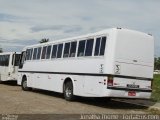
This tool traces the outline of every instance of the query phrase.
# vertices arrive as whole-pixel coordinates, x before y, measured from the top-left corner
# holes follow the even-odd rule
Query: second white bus
[[[66,100],[73,100],[74,96],[95,97],[111,97],[134,98],[150,98],[152,90],[151,86],[153,78],[154,45],[154,41],[153,36],[137,31],[120,28],[113,28],[110,29],[87,35],[59,40],[42,44],[38,44],[30,46],[24,47],[22,54],[22,58],[19,70],[18,84],[21,85],[23,90],[29,90],[29,88],[35,88],[52,91],[63,93]]]
[[[3,52],[5,53],[0,53],[0,82],[7,81],[17,81],[18,77],[18,69],[20,57],[21,56],[20,53],[12,52]]]

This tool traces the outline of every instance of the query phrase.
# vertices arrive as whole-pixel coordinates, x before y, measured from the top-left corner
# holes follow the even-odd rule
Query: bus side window
[[[56,58],[57,54],[57,45],[53,45],[51,58]]]
[[[5,60],[5,55],[3,55],[3,66],[5,66],[5,62],[6,58]]]
[[[10,56],[8,55],[4,55],[4,66],[8,66],[9,64],[9,60]]]
[[[3,55],[0,55],[0,66],[3,66]]]
[[[50,59],[51,48],[51,44],[50,46],[47,46],[46,57],[46,59]]]
[[[1,55],[1,66],[4,66],[4,55]]]
[[[26,54],[26,60],[31,60],[32,56],[33,49],[27,49],[27,54],[26,52],[27,56]]]
[[[3,55],[3,66],[5,66],[5,55]]]
[[[101,38],[97,38],[96,41],[96,43],[94,55],[97,56],[99,55],[99,51]]]
[[[3,66],[3,55],[0,55],[0,66]]]
[[[12,65],[14,65],[15,55],[14,53],[12,56]]]
[[[1,65],[2,63],[2,56],[0,54],[0,66],[3,66]]]
[[[42,52],[41,59],[45,59],[46,51],[47,46],[44,46]]]
[[[15,57],[14,66],[19,66],[20,62],[21,56],[20,54],[15,54]]]
[[[36,58],[37,52],[37,48],[34,48],[33,56],[33,60],[37,59]]]
[[[63,44],[59,44],[58,46],[57,57],[57,58],[61,58],[62,54]]]
[[[33,49],[30,49],[30,53],[29,60],[33,59],[32,58]]]
[[[81,40],[83,41],[79,41],[78,52],[77,56],[79,57],[84,56],[85,44],[86,40]]]
[[[96,39],[96,44],[95,49],[94,56],[99,56],[104,55],[105,50],[106,38],[107,37],[100,37]]]
[[[69,57],[70,44],[70,42],[66,43],[65,44],[63,56],[64,58]]]
[[[26,51],[23,51],[21,55],[19,67],[19,69],[22,69],[23,67],[24,61],[25,61],[27,56],[25,55],[27,55]]]
[[[106,42],[106,37],[102,37],[101,43],[100,54],[100,55],[104,55]]]
[[[77,42],[71,42],[70,54],[69,57],[75,57],[76,52]]]
[[[92,56],[92,52],[94,39],[90,39],[88,40],[87,40],[85,54],[85,56]]]
[[[37,60],[40,59],[41,51],[41,47],[38,48],[37,59],[36,57]]]
[[[26,60],[29,60],[30,49],[27,49],[26,52]]]

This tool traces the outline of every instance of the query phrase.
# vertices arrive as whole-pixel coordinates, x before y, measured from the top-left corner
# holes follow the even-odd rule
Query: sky
[[[160,58],[160,0],[0,0],[0,48],[3,48],[3,51],[21,51],[24,47],[28,45],[37,44],[41,39],[45,38],[49,38],[50,42],[54,40],[82,35],[106,29],[115,27],[119,27],[131,29],[143,32],[152,34],[155,39],[155,56]]]

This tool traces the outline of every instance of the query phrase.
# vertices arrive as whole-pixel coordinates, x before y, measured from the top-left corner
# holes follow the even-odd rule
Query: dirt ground
[[[2,83],[4,84],[0,84],[0,114],[146,114],[147,112],[147,108],[134,105],[127,103],[123,103],[116,101],[113,100],[109,101],[102,99],[85,98],[79,97],[73,102],[69,102],[64,99],[62,94],[57,93],[48,91],[38,90],[26,91],[22,91],[21,87],[16,85],[15,83]]]

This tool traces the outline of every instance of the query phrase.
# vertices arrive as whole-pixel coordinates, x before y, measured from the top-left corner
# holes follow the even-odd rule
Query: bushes
[[[156,74],[158,75],[154,75],[153,85],[152,90],[153,88],[151,99],[154,101],[160,102],[160,75]]]

